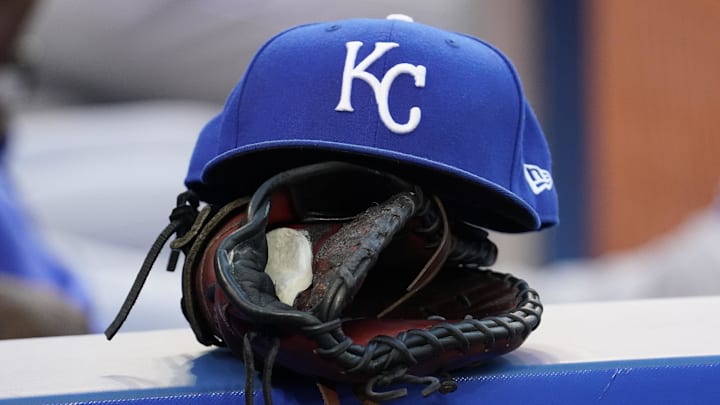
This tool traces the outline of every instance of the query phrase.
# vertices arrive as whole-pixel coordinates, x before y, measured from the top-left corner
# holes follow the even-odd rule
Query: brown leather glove
[[[389,174],[346,163],[328,162],[288,170],[265,181],[251,197],[237,199],[221,207],[207,206],[197,215],[198,202],[187,194],[181,196],[170,233],[181,234],[170,246],[185,253],[182,308],[200,343],[228,347],[246,362],[248,384],[252,384],[256,357],[266,359],[262,372],[267,396],[273,364],[326,381],[340,381],[355,384],[361,397],[378,402],[406,395],[404,387],[379,392],[378,387],[407,383],[428,384],[422,394],[453,391],[455,386],[450,378],[440,379],[449,372],[516,349],[539,324],[542,311],[538,296],[525,282],[514,277],[482,269],[495,263],[497,250],[484,231],[448,217],[439,198],[428,196],[419,188]],[[110,339],[119,328],[150,269],[146,265],[120,314],[106,333]],[[183,212],[189,215],[184,224],[180,219]]]

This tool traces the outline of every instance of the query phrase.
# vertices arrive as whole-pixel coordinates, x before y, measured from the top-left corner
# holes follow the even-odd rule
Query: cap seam
[[[373,147],[378,148],[378,139],[380,128],[380,123],[381,121],[378,116],[375,122],[375,128],[373,138]],[[392,20],[390,22],[390,27],[387,38],[388,41],[392,41],[392,37],[395,27],[396,21]],[[387,55],[383,60],[383,66],[381,72],[387,72],[388,61],[389,57]],[[371,99],[371,103],[374,102],[377,106],[378,102],[376,98],[377,96],[373,90],[373,96]]]
[[[522,134],[525,110],[524,112],[522,87],[517,74],[507,57],[492,45],[482,40],[463,34],[461,34],[467,37],[473,39],[486,46],[502,60],[508,69],[515,84],[516,93],[518,102],[518,112],[514,147],[513,150],[512,162],[513,164],[510,169],[508,185],[510,185],[510,190],[514,192],[516,188],[516,167],[514,164],[518,158],[519,144]]]

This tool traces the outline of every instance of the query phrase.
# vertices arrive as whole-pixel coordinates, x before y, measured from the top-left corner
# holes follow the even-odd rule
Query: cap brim
[[[223,202],[241,195],[251,194],[267,177],[278,172],[302,165],[331,160],[339,160],[366,165],[395,174],[419,185],[442,198],[450,213],[454,213],[463,220],[493,230],[513,233],[533,231],[542,228],[542,222],[537,212],[516,194],[486,179],[441,163],[419,157],[387,150],[332,142],[301,139],[264,142],[246,145],[227,151],[208,162],[202,174],[202,182],[190,185],[209,202]]]

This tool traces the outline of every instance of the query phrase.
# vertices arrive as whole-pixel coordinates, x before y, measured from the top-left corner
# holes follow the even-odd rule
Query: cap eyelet
[[[456,41],[455,41],[452,39],[447,39],[446,38],[445,43],[454,48],[459,48],[459,46]]]
[[[325,29],[326,32],[330,32],[338,30],[340,27],[340,25],[334,24],[329,26]]]

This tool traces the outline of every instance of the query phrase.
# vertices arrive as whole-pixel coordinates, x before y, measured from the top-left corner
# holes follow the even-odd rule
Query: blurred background
[[[0,101],[5,109],[7,125],[6,168],[17,199],[49,251],[78,279],[88,296],[92,332],[102,330],[118,310],[153,239],[162,228],[180,190],[193,144],[200,129],[220,109],[224,99],[242,75],[253,54],[272,34],[301,23],[351,17],[383,17],[392,13],[404,13],[423,23],[476,36],[496,45],[514,62],[532,105],[538,115],[552,149],[554,178],[560,197],[561,225],[542,234],[493,235],[501,250],[497,270],[517,273],[527,278],[547,302],[562,302],[714,294],[720,293],[720,163],[720,113],[720,28],[720,2],[708,0],[626,2],[619,0],[558,1],[545,0],[465,1],[397,0],[390,1],[290,0],[237,1],[153,0],[109,3],[86,0],[16,1],[30,5],[12,56],[0,69]],[[164,271],[161,257],[123,331],[186,326],[179,309],[180,276]],[[0,19],[5,28],[21,20],[17,16]]]

